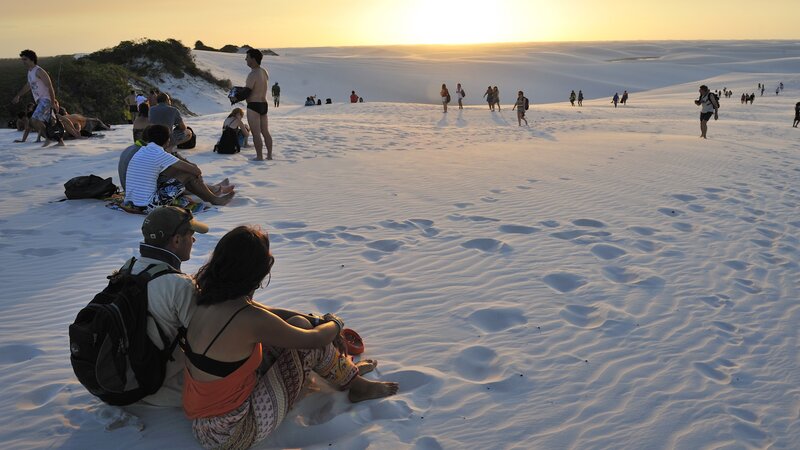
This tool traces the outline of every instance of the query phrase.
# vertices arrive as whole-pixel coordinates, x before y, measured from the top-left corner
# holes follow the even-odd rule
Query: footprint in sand
[[[45,353],[37,347],[27,344],[7,344],[0,346],[0,365],[13,364],[30,360]]]
[[[502,225],[499,227],[499,231],[504,233],[515,234],[531,234],[535,232],[539,231],[539,229],[534,227],[519,225],[508,224],[506,225]]]
[[[366,241],[366,238],[360,235],[346,232],[341,232],[336,234],[336,236],[345,241],[350,242],[362,242]]]
[[[400,231],[410,231],[416,228],[413,223],[411,223],[408,221],[402,222],[398,222],[394,220],[386,220],[378,223],[385,228]]]
[[[695,362],[693,365],[696,370],[702,375],[713,382],[720,384],[729,384],[732,378],[728,372],[732,369],[738,367],[735,363],[723,358],[719,358],[708,362]]]
[[[277,229],[287,229],[304,228],[308,227],[306,223],[299,221],[279,221],[277,222],[273,222],[273,227]]]
[[[345,302],[344,300],[324,298],[321,298],[310,301],[316,307],[317,311],[324,312],[336,312],[341,309]]]
[[[19,400],[16,405],[18,409],[27,411],[37,409],[45,405],[54,399],[63,389],[66,385],[59,383],[53,383],[35,389],[29,392],[22,393]]]
[[[494,203],[500,200],[498,199],[493,197],[485,196],[487,197],[482,197],[480,200],[487,203]]]
[[[66,247],[64,248],[32,248],[24,249],[14,252],[16,253],[25,256],[47,257],[52,256],[59,254],[76,251],[78,249],[74,247]]]
[[[599,228],[603,228],[607,226],[603,222],[592,219],[577,219],[571,223],[576,226],[582,227]]]
[[[475,381],[482,381],[491,375],[498,372],[501,366],[497,363],[498,355],[494,350],[488,347],[480,346],[473,346],[462,350],[453,358],[452,363],[458,375],[467,379]]]
[[[474,205],[474,203],[465,202],[461,202],[459,203],[455,203],[454,205],[456,208],[463,209]]]
[[[498,219],[482,216],[475,215],[471,216],[466,216],[459,214],[454,214],[446,216],[448,219],[454,221],[462,221],[467,220],[475,222],[499,222],[500,220]]]
[[[477,238],[462,243],[461,246],[465,248],[478,250],[489,253],[508,253],[512,251],[512,247],[499,240],[488,238]]]
[[[560,222],[553,220],[547,220],[545,221],[538,222],[540,223],[540,225],[550,228],[555,228],[560,226]],[[800,225],[797,226],[800,227]]]
[[[390,285],[393,279],[381,273],[376,273],[374,274],[363,278],[363,282],[369,286],[373,288],[378,289],[384,288]]]
[[[658,211],[659,212],[665,215],[673,217],[675,217],[685,214],[680,210],[672,208],[659,208]]]
[[[478,310],[472,313],[467,317],[467,321],[481,330],[485,332],[499,332],[519,325],[523,325],[527,323],[523,310],[515,308],[488,308],[486,309]]]
[[[648,253],[652,253],[657,251],[663,248],[663,245],[653,241],[640,239],[642,240],[635,240],[632,245],[639,250]]]
[[[698,199],[697,198],[697,197],[692,195],[684,194],[675,194],[671,197],[684,202],[690,202]]]
[[[673,224],[672,223],[672,227],[679,231],[684,232],[690,232],[694,230],[694,226],[690,223],[682,222],[677,222]]]
[[[747,269],[750,265],[747,263],[743,261],[737,260],[729,260],[723,262],[724,265],[732,269],[739,271]]]
[[[607,311],[593,306],[575,305],[566,305],[559,313],[560,317],[572,325],[582,328],[591,329],[599,327],[606,321]]]
[[[574,291],[587,283],[587,281],[578,275],[567,272],[557,272],[546,275],[543,280],[548,286],[557,291],[563,293]]]
[[[754,281],[746,279],[740,278],[734,278],[734,286],[745,292],[752,294],[756,294],[761,293],[762,289],[756,285]]]
[[[615,259],[627,253],[626,251],[620,248],[613,245],[605,244],[597,244],[591,247],[591,251],[594,255],[602,259],[606,260],[610,260]]]
[[[386,253],[391,253],[396,251],[403,245],[403,241],[391,239],[386,239],[384,240],[379,240],[367,243],[366,246],[374,250]]]
[[[444,448],[435,437],[429,436],[424,436],[417,439],[413,442],[413,450],[443,450]]]
[[[649,227],[639,226],[635,226],[628,228],[632,231],[640,235],[645,236],[651,236],[661,230],[657,230],[659,229]]]

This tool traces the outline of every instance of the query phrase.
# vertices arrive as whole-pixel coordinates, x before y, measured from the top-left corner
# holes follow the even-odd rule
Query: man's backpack
[[[93,174],[92,175],[75,177],[71,179],[64,184],[66,199],[86,199],[90,198],[103,199],[109,197],[118,191],[117,186],[113,184],[111,177],[104,179]]]
[[[719,97],[713,92],[709,92],[708,96],[708,100],[714,108],[715,109],[719,109],[720,105],[719,101]]]
[[[191,127],[187,127],[188,130],[192,132],[192,137],[187,141],[181,144],[177,145],[178,150],[179,149],[192,149],[196,147],[196,135],[194,131]]]
[[[527,97],[523,97],[524,103],[524,109],[527,111],[529,108],[529,101]]]
[[[213,151],[222,154],[233,154],[240,151],[240,145],[238,133],[236,129],[226,126],[219,141],[214,147]]]
[[[132,257],[121,269],[110,276],[108,286],[94,297],[92,301],[79,312],[73,324],[69,325],[70,359],[75,375],[87,390],[104,402],[113,405],[129,405],[158,391],[164,381],[167,361],[171,358],[179,337],[170,342],[154,320],[165,350],[160,350],[147,336],[148,310],[147,283],[162,275],[177,272],[165,264],[152,264],[138,275],[132,275],[131,270],[136,260]]]
[[[464,98],[466,97],[465,89],[464,91],[462,88],[461,93],[461,97]]]

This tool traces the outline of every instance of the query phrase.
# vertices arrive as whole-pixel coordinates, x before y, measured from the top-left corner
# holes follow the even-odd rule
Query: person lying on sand
[[[389,396],[397,393],[398,383],[367,380],[360,375],[375,369],[377,362],[369,360],[355,364],[335,346],[343,326],[341,319],[329,313],[322,318],[267,307],[253,300],[253,295],[270,273],[275,261],[267,234],[253,226],[238,226],[221,238],[208,262],[200,268],[195,278],[198,289],[197,305],[182,345],[186,359],[183,402],[184,411],[192,421],[193,434],[203,447],[244,449],[265,438],[277,428],[287,411],[295,405],[312,370],[340,390],[347,390],[351,403]]]
[[[163,150],[170,140],[170,130],[162,125],[151,125],[144,132],[150,142],[133,153],[126,168],[125,203],[140,208],[148,210],[163,205],[168,205],[186,190],[202,199],[215,205],[224,205],[230,202],[235,194],[233,186],[228,183],[210,186],[204,183],[200,167]]]

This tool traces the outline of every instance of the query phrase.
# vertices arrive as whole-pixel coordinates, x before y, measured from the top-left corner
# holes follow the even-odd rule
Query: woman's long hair
[[[240,226],[235,228],[222,237],[216,246],[210,260],[200,268],[196,276],[199,294],[197,300],[198,305],[216,304],[250,294],[257,289],[269,272],[271,268],[272,257],[269,253],[270,246],[268,236],[260,228],[252,226]]]
[[[242,115],[243,117],[244,114],[242,109],[237,107],[236,109],[235,107],[229,115],[228,118],[237,117],[240,115]]]

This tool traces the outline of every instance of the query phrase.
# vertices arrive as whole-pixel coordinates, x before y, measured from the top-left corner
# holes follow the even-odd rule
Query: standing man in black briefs
[[[714,120],[718,120],[718,111],[719,105],[717,97],[712,93],[706,85],[701,85],[699,89],[700,96],[699,99],[695,100],[695,104],[702,107],[700,115],[701,138],[706,139],[707,129],[707,124],[713,114]]]
[[[266,144],[267,152],[267,160],[272,160],[272,139],[268,129],[268,118],[267,114],[268,110],[267,93],[269,77],[268,73],[261,65],[263,55],[260,50],[251,48],[246,53],[246,62],[251,71],[248,75],[246,82],[246,86],[250,91],[247,100],[247,119],[252,133],[256,154],[255,161],[263,161],[262,147]]]

